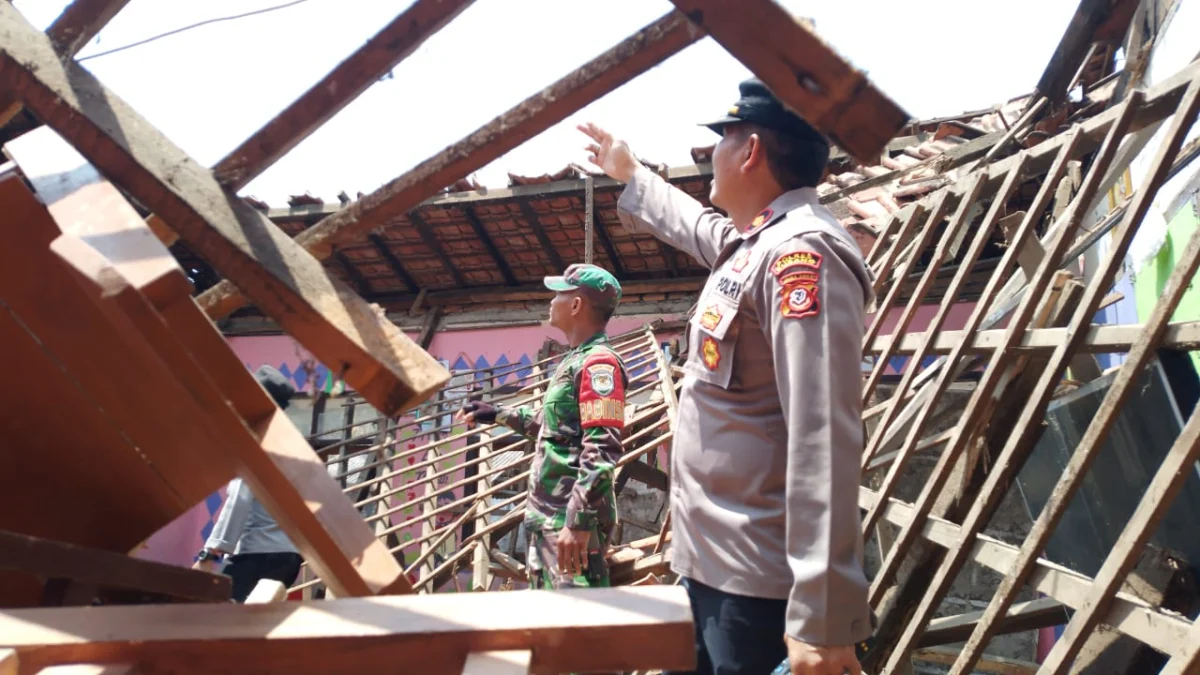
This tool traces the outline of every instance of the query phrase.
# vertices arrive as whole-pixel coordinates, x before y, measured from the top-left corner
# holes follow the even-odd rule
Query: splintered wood
[[[1180,672],[1196,658],[1187,640],[1197,630],[1187,618],[1125,594],[1124,583],[1200,456],[1200,418],[1184,408],[1185,426],[1161,464],[1094,579],[1051,563],[1044,553],[1132,393],[1161,349],[1193,349],[1196,323],[1168,324],[1200,265],[1200,234],[1192,235],[1145,324],[1121,326],[1093,326],[1097,310],[1107,301],[1130,246],[1162,183],[1184,159],[1177,154],[1200,109],[1200,65],[1194,65],[1145,92],[1135,91],[1100,114],[1078,122],[1031,148],[993,152],[945,187],[897,214],[869,254],[883,301],[870,318],[863,347],[874,366],[864,379],[865,422],[870,431],[861,461],[872,488],[861,488],[864,536],[881,546],[881,564],[871,571],[870,599],[880,618],[879,645],[866,664],[873,672],[902,673],[915,658],[950,664],[952,675],[980,672],[993,637],[1010,631],[1019,593],[1030,587],[1075,613],[1033,615],[1023,629],[1066,624],[1066,629],[1037,673],[1067,674],[1095,630],[1102,623],[1172,658],[1166,672]],[[1067,369],[1086,380],[1102,375],[1087,353],[1127,353],[1076,448],[1066,448],[1069,461],[1023,542],[1018,547],[983,535],[1041,437],[1048,405],[1060,394]],[[983,613],[961,616],[969,632],[939,641],[937,613],[967,562],[996,571],[1002,578]],[[960,330],[945,331],[947,313],[960,302],[965,280],[984,246],[999,238],[1004,250]],[[1155,130],[1166,122],[1148,172],[1129,201],[1110,200],[1107,214],[1097,207],[1146,141],[1141,129]],[[932,319],[917,333],[911,327],[918,308],[927,302],[932,281],[951,260],[957,266]],[[1081,279],[1070,265],[1097,240],[1096,231],[1111,232],[1109,242]],[[1063,204],[1060,185],[1074,161],[1088,167]],[[972,380],[965,402],[947,397],[952,383]],[[962,650],[932,654],[918,648],[964,640]],[[920,493],[912,504],[896,499],[901,482]],[[914,471],[914,458],[935,456],[932,470]],[[952,427],[933,426],[949,410]],[[891,311],[890,332],[882,329]]]

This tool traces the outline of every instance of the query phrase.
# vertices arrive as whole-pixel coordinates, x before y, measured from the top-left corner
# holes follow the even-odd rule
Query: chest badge
[[[733,261],[731,268],[734,273],[740,273],[745,269],[749,262],[751,257],[752,251],[751,249],[746,249],[738,254]]]
[[[701,349],[701,355],[704,365],[711,371],[715,371],[721,361],[721,356],[718,342],[713,337],[705,336],[702,342]]]
[[[708,306],[703,312],[700,318],[700,325],[705,329],[709,331],[714,331],[720,323],[723,315],[718,305],[714,304]]]

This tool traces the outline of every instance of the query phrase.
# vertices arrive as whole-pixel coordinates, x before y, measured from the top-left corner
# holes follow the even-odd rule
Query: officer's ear
[[[584,306],[584,301],[582,295],[577,293],[572,297],[571,304],[571,308],[570,308],[572,316],[576,316],[582,313]]]
[[[760,166],[766,166],[767,159],[766,154],[766,148],[761,133],[756,131],[747,134],[745,142],[742,147],[741,152],[741,169],[743,173],[749,173]]]

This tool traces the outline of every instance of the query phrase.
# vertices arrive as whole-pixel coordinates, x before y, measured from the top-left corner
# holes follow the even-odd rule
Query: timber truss
[[[471,466],[476,498],[463,509],[423,492],[419,542],[386,543],[405,516],[391,497],[405,478],[385,426],[373,451],[339,453],[346,471],[376,471],[340,486],[302,434],[253,380],[211,322],[251,302],[390,420],[421,406],[447,384],[451,374],[321,264],[340,243],[373,230],[709,34],[854,158],[875,158],[908,119],[904,112],[771,0],[674,0],[671,12],[459,141],[292,239],[237,193],[469,6],[470,0],[417,0],[358,50],[213,167],[204,167],[184,153],[73,58],[128,1],[75,0],[45,32],[35,29],[11,3],[0,2],[0,115],[26,132],[6,142],[0,183],[6,239],[0,250],[0,342],[15,383],[3,397],[6,468],[0,475],[0,672],[34,673],[61,665],[90,665],[112,672],[355,672],[417,658],[421,672],[548,672],[690,667],[694,658],[690,612],[683,589],[669,585],[572,593],[413,595],[470,556],[479,579],[521,571],[498,551],[494,537],[515,523],[520,491],[493,504],[484,500],[520,484],[528,454],[431,448],[423,479],[438,480],[438,454]],[[140,544],[236,475],[243,477],[298,547],[331,599],[248,607],[226,603],[230,584],[214,575],[129,558]],[[648,360],[636,386],[661,396],[636,418],[621,472],[649,476],[656,467],[639,460],[670,438],[675,382],[648,335],[638,333],[620,342],[631,358]],[[198,298],[167,247],[179,239],[224,278]],[[662,569],[664,534],[614,555],[630,579]],[[435,521],[439,510],[476,529],[430,569],[448,527]],[[548,360],[518,397],[536,398]],[[278,601],[284,589],[261,588],[252,602]]]

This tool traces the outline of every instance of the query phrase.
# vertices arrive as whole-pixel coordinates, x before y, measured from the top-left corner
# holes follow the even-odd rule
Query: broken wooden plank
[[[1135,344],[1142,329],[1142,324],[1122,324],[1118,325],[1093,325],[1089,327],[1081,345],[1080,351],[1090,353],[1125,353]],[[964,354],[989,354],[1002,344],[1005,329],[978,330],[969,340],[964,331],[944,331],[939,333],[928,351],[929,354],[948,354],[955,345],[965,343]],[[1160,347],[1188,351],[1200,349],[1200,321],[1182,321],[1168,324],[1164,329]],[[1066,328],[1041,328],[1027,331],[1018,344],[1011,347],[1016,350],[1042,353],[1051,351],[1066,338]],[[893,355],[912,355],[926,335],[922,333],[905,333],[893,351]],[[875,339],[867,351],[871,353],[879,353],[890,336],[883,336]]]
[[[426,398],[449,379],[449,373],[390,322],[341,283],[262,214],[220,187],[211,173],[192,160],[77,63],[60,61],[48,37],[32,27],[8,2],[0,5],[0,80],[36,115],[74,144],[81,154],[170,224],[200,255],[253,298],[257,306],[329,367],[345,371],[345,380],[384,414],[395,414]]]
[[[246,599],[243,604],[262,604],[285,601],[287,594],[287,587],[281,582],[274,579],[260,579]]]
[[[568,593],[463,593],[272,603],[250,607],[242,605],[198,605],[185,608],[158,605],[0,611],[0,644],[17,652],[25,669],[67,662],[107,662],[176,659],[197,663],[262,664],[302,657],[310,672],[344,671],[354,651],[367,651],[377,665],[384,656],[396,658],[446,650],[465,652],[533,649],[536,668],[556,672],[629,670],[635,668],[690,669],[695,663],[692,617],[685,589],[669,586],[628,588],[584,589]],[[593,644],[594,649],[578,649],[579,644]]]
[[[1181,654],[1191,625],[1185,617],[1150,605],[1140,599],[1124,593],[1119,593],[1105,620],[1106,624],[1168,655]],[[1039,557],[1036,570],[1027,582],[1028,586],[1074,609],[1082,607],[1093,582],[1090,578]],[[972,561],[1003,574],[1011,567],[1019,552],[1017,547],[982,534],[975,538],[971,551]],[[922,538],[943,548],[955,546],[960,540],[960,526],[952,522],[931,516],[921,531]],[[911,521],[914,506],[891,498],[884,509],[884,519],[898,526],[904,526]],[[860,508],[868,508],[878,503],[875,492],[860,487]]]
[[[102,589],[127,589],[182,600],[201,602],[227,602],[232,594],[230,577],[134,558],[127,555],[0,530],[0,570],[13,570],[43,578],[56,578],[92,584]]]
[[[1172,120],[1171,128],[1154,158],[1152,173],[1143,182],[1113,236],[1112,244],[1072,316],[1066,341],[1057,348],[1040,374],[1036,388],[1022,410],[1021,423],[1009,437],[971,510],[963,521],[964,543],[953,548],[940,567],[914,618],[889,662],[893,668],[908,654],[919,626],[929,619],[957,574],[969,550],[967,543],[982,529],[990,512],[1006,491],[1010,480],[1022,467],[1028,450],[1041,431],[1040,421],[1057,382],[1084,334],[1082,328],[1090,323],[1100,299],[1110,289],[1138,226],[1146,213],[1200,107],[1200,78],[1196,78],[1188,87]],[[1121,138],[1128,132],[1133,107],[1141,104],[1141,92],[1134,92],[1121,107],[1122,113],[1112,126],[1074,202],[1076,207],[1051,246],[1032,284],[1034,289],[1064,255],[1083,216],[1078,205],[1090,203],[1103,172],[1112,159]],[[992,394],[986,383],[1005,359],[1001,356],[990,364],[972,400]],[[1018,337],[1025,320],[1020,309],[1009,326],[1011,336]],[[956,445],[953,441],[943,457],[952,457]],[[927,486],[936,487],[937,469]],[[971,424],[975,419],[964,413],[965,425]]]
[[[215,165],[212,170],[217,181],[233,193],[240,190],[324,124],[415,51],[431,37],[473,3],[473,0],[416,0],[361,47],[338,65],[291,104]]]
[[[1082,0],[1071,20],[1035,89],[1056,104],[1065,102],[1069,88],[1093,43],[1102,40],[1120,41],[1125,35],[1134,13],[1140,4],[1139,0]]]
[[[152,458],[160,474],[171,478],[170,485],[194,497],[180,505],[180,513],[228,480],[236,467],[311,564],[321,569],[330,586],[344,596],[409,590],[401,569],[339,489],[302,435],[255,380],[190,296],[190,284],[166,248],[153,236],[132,206],[52,130],[43,128],[25,136],[16,154],[39,168],[30,176],[63,234],[48,247],[70,265],[46,260],[45,268],[68,270],[84,290],[82,303],[93,334],[90,346],[112,334],[107,360],[124,367],[137,362],[140,388],[126,385],[127,375],[106,383],[97,373],[79,380],[138,442],[139,454]],[[134,483],[123,477],[135,495],[153,484],[146,478]],[[198,494],[185,472],[207,475]],[[79,342],[64,325],[48,335],[67,333],[66,345]],[[131,402],[144,404],[140,416],[126,409]],[[140,542],[152,532],[133,532]],[[176,426],[162,427],[163,420],[177,422]]]
[[[680,14],[671,12],[459,141],[368,195],[322,220],[299,235],[295,241],[318,258],[327,258],[333,244],[359,236],[411,210],[423,200],[459,179],[482,167],[693,43],[703,35]],[[222,318],[248,302],[227,279],[200,295],[200,303],[211,318]]]
[[[1020,553],[1012,569],[1006,573],[990,601],[984,617],[964,647],[962,657],[951,672],[968,673],[990,639],[993,624],[1014,600],[1034,566],[1034,562],[1048,542],[1117,419],[1117,414],[1123,407],[1147,364],[1156,357],[1160,339],[1170,318],[1200,265],[1200,231],[1192,236],[1168,282],[1138,338],[1075,449],[1058,482],[1022,545]]]
[[[468,655],[462,671],[463,675],[525,675],[529,673],[532,660],[532,652],[528,650],[508,650],[504,651],[473,652]]]
[[[1023,661],[995,656],[991,656],[981,660],[974,672],[995,675],[1035,675],[1038,668],[1038,663]],[[951,648],[923,648],[913,654],[913,660],[947,665],[951,664],[958,655],[958,651]]]
[[[1067,607],[1054,598],[1040,598],[1035,600],[1012,604],[995,634],[1008,634],[1041,628],[1061,625],[1068,621],[1070,615]],[[984,615],[981,611],[933,619],[918,642],[919,648],[958,643],[969,637]]]
[[[909,115],[874,86],[863,72],[851,66],[811,31],[773,0],[744,0],[737,2],[714,0],[672,0],[673,4],[763,81],[787,105],[854,158],[865,164],[874,164],[888,143],[909,121]]]
[[[66,59],[70,59],[97,34],[130,0],[72,0],[46,31],[51,40],[55,43],[60,54]],[[0,95],[0,127],[6,125],[22,111],[24,105],[6,92]]]
[[[1113,603],[1122,581],[1135,564],[1143,549],[1188,479],[1193,475],[1195,465],[1200,456],[1200,415],[1193,414],[1163,461],[1134,512],[1092,583],[1086,601],[1072,617],[1062,636],[1056,643],[1042,665],[1042,671],[1049,675],[1062,675],[1068,671],[1088,635],[1098,626]]]
[[[161,409],[161,402],[182,391],[172,390],[173,378],[158,380],[153,352],[133,349],[119,333],[105,329],[103,316],[73,281],[63,273],[61,263],[48,249],[60,232],[49,212],[14,170],[0,181],[0,197],[7,236],[0,254],[0,344],[5,344],[8,375],[21,395],[6,406],[13,414],[0,417],[0,430],[16,443],[37,443],[39,453],[10,453],[0,483],[6,508],[0,510],[0,528],[84,546],[126,553],[228,481],[235,469],[222,455],[211,455],[216,438],[202,424],[172,408]],[[85,190],[78,207],[82,213],[104,209],[103,200],[91,201]],[[129,372],[136,372],[149,389],[129,386]],[[152,444],[153,438],[176,437],[170,448]],[[71,410],[71,424],[61,424],[61,410]],[[98,395],[111,399],[103,411],[94,399]],[[96,520],[78,518],[79,508],[96,515]],[[88,340],[78,340],[80,326],[89,326]],[[145,414],[159,405],[158,415]],[[138,267],[149,271],[143,258]]]

